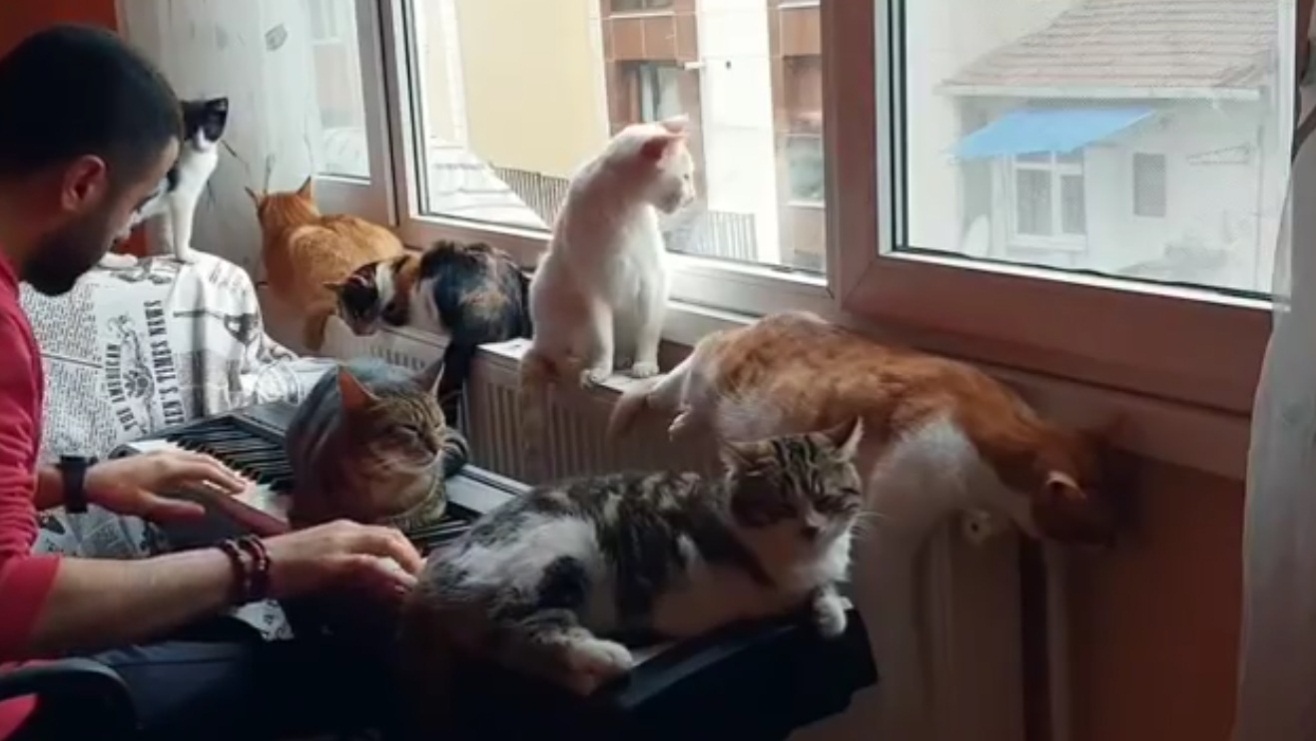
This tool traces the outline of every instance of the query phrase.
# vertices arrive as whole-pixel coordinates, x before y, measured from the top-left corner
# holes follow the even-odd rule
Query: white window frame
[[[896,201],[904,196],[894,186],[902,152],[893,137],[900,115],[893,61],[900,52],[899,0],[823,4],[827,88],[825,123],[832,188],[829,192],[832,275],[844,277],[836,287],[841,310],[879,325],[900,327],[924,348],[1071,380],[1236,413],[1249,411],[1270,324],[1270,302],[988,262],[975,263],[923,253],[891,252],[898,233]],[[837,110],[837,69],[845,70],[845,114]]]
[[[387,85],[385,76],[382,25],[377,0],[350,0],[356,16],[357,40],[362,78],[362,86],[370,176],[365,178],[326,173],[316,173],[316,196],[321,210],[327,213],[352,213],[382,224],[395,225],[393,158],[390,149],[390,142]],[[343,43],[350,43],[350,39],[342,39]]]
[[[1072,233],[1063,231],[1063,182],[1065,177],[1077,176],[1083,179],[1085,195],[1087,189],[1085,163],[1080,152],[1078,162],[1061,161],[1055,153],[1048,153],[1049,161],[1026,161],[1016,156],[1007,158],[1009,196],[1006,200],[1009,213],[1008,222],[1011,226],[1009,241],[1012,247],[1049,250],[1082,251],[1087,248],[1086,219],[1086,202],[1084,206],[1084,233]],[[1052,232],[1047,235],[1026,233],[1020,230],[1018,214],[1020,193],[1018,183],[1018,176],[1021,171],[1044,173],[1050,179],[1049,203]]]
[[[898,112],[891,85],[892,55],[875,39],[900,39],[891,33],[895,0],[821,2],[824,89],[823,137],[826,159],[827,275],[787,274],[768,268],[673,254],[673,289],[664,338],[680,345],[692,345],[707,333],[785,309],[807,310],[880,339],[979,363],[1058,416],[1086,423],[1123,420],[1122,444],[1155,458],[1240,477],[1246,458],[1247,418],[1270,326],[1270,302],[996,263],[967,261],[921,252],[893,252],[899,191],[893,189],[893,173],[901,154],[889,135]],[[547,244],[546,233],[423,215],[416,172],[417,139],[409,113],[413,96],[405,28],[407,0],[357,0],[375,5],[377,16],[361,22],[363,59],[379,51],[381,90],[368,104],[372,111],[392,111],[381,140],[393,179],[376,185],[393,203],[394,224],[406,244],[420,247],[439,239],[482,240],[506,250],[526,266],[533,265]],[[376,29],[382,49],[364,37]]]

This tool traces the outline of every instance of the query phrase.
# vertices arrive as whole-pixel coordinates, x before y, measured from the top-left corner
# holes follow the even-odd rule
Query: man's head
[[[79,26],[53,26],[26,39],[0,60],[0,243],[22,279],[50,296],[64,293],[112,247],[117,235],[125,231],[136,209],[149,199],[175,159],[181,131],[180,105],[166,80],[152,64],[109,31]]]

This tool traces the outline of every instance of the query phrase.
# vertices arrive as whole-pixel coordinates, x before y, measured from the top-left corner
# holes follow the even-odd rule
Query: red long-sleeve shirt
[[[33,557],[30,552],[38,531],[34,499],[41,433],[44,381],[40,354],[29,322],[21,306],[17,276],[7,260],[0,258],[0,673],[14,666],[6,663],[23,653],[41,608],[53,584],[59,561],[50,557]],[[12,734],[34,708],[34,698],[22,698],[0,703],[0,740]]]

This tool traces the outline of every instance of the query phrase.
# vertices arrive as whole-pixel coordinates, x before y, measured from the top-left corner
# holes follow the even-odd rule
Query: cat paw
[[[580,381],[581,387],[588,390],[600,385],[604,383],[611,375],[611,368],[595,367],[597,368],[589,368],[582,371]]]
[[[631,367],[630,374],[633,378],[640,379],[650,378],[659,374],[660,370],[657,362],[651,362],[645,361],[643,362],[637,362]]]
[[[131,268],[137,266],[139,260],[134,255],[114,252],[104,254],[98,264],[103,269],[115,270]]]
[[[567,661],[570,672],[567,682],[569,689],[583,696],[591,694],[606,683],[629,672],[635,666],[635,660],[629,649],[614,641],[592,638],[573,642],[568,649]]]
[[[813,620],[820,634],[824,638],[831,639],[839,637],[844,633],[847,626],[847,618],[844,605],[838,595],[832,594],[815,598],[813,605]]]

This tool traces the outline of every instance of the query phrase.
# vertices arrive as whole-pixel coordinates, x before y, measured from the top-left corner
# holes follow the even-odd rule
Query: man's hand
[[[423,559],[410,541],[400,532],[391,528],[362,525],[345,519],[269,538],[264,541],[270,558],[270,597],[277,599],[291,598],[343,587],[361,587],[389,600],[398,599],[416,584],[416,575],[423,567]]]
[[[87,471],[85,485],[88,501],[118,514],[136,516],[155,522],[166,522],[198,518],[206,514],[202,504],[161,495],[186,493],[231,496],[241,493],[247,486],[245,481],[215,458],[200,453],[181,451],[161,451],[96,463]]]

